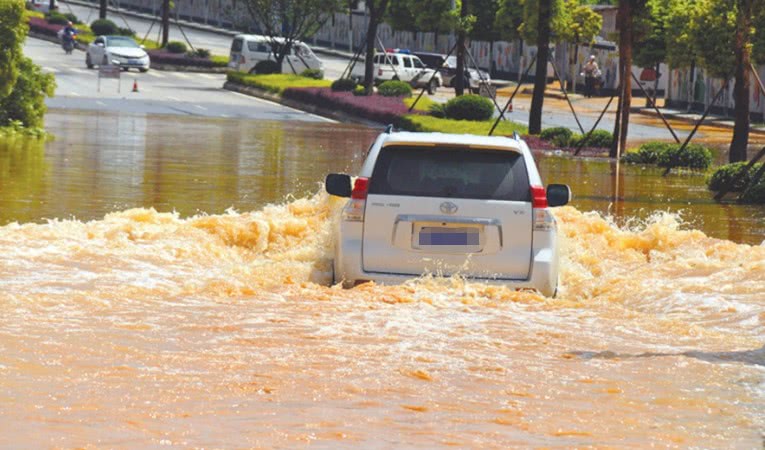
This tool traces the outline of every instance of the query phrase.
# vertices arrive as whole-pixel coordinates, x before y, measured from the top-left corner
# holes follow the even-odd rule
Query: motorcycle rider
[[[77,35],[77,32],[70,20],[62,31],[62,46],[67,54],[71,54],[75,44],[75,39]]]

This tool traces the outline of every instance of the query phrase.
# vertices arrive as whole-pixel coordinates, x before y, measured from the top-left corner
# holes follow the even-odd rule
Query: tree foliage
[[[550,27],[551,31],[551,42],[590,43],[602,28],[602,17],[578,0],[551,0],[552,11]],[[510,40],[520,38],[532,42],[537,42],[537,20],[539,12],[539,0],[500,0],[494,24],[503,39]]]
[[[452,8],[452,0],[391,0],[386,16],[386,22],[396,30],[428,32],[442,32],[454,30],[458,16]],[[456,2],[458,9],[460,1]]]
[[[271,45],[274,56],[280,67],[284,59],[290,52],[295,41],[305,39],[314,35],[332,15],[344,6],[345,2],[338,0],[242,0],[253,19],[263,27],[263,34],[271,38]]]
[[[7,96],[0,98],[0,124],[4,125],[14,122],[20,122],[23,126],[31,128],[41,128],[43,124],[43,118],[46,111],[45,96],[52,96],[56,85],[53,74],[45,73],[27,57],[22,57],[18,66],[20,75],[11,93]]]
[[[27,27],[24,17],[24,13],[25,9],[23,0],[3,0],[0,4],[0,98],[8,95],[12,90],[16,82],[19,75],[18,67],[23,56],[22,47],[23,42],[27,33]]]

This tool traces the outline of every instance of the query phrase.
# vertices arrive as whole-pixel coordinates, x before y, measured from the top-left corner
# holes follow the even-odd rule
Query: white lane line
[[[105,103],[100,101],[96,101],[96,104],[100,106],[106,106],[106,104]]]
[[[173,101],[179,101],[181,100],[175,97],[170,96],[166,96],[167,99]]]
[[[173,73],[174,76],[186,79],[190,79],[191,77],[191,76],[184,73],[176,72]]]
[[[264,103],[276,106],[280,106],[287,109],[300,113],[306,114],[317,119],[327,122],[332,123],[339,123],[335,120],[331,119],[303,111],[271,101],[248,95],[233,91],[228,91],[228,92],[237,96]]]
[[[148,75],[158,78],[164,78],[165,76],[165,75],[160,73],[155,70],[147,72],[147,76]]]
[[[213,80],[218,79],[223,77],[216,76],[211,74],[202,73],[197,75],[201,76],[200,77]]]
[[[197,108],[201,110],[205,111],[208,109],[199,105],[193,105]]]
[[[70,91],[69,96],[79,97],[81,95],[75,92],[71,92]]]
[[[73,72],[80,73],[89,73],[89,71],[85,69],[77,68],[70,68],[69,70]]]

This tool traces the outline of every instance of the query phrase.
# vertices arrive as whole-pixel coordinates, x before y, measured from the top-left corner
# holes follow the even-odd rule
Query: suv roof
[[[424,145],[456,145],[474,148],[487,148],[512,150],[518,152],[522,152],[522,148],[518,139],[500,136],[483,136],[464,134],[450,134],[434,132],[433,133],[411,132],[396,132],[390,134],[384,141],[385,145],[401,143]]]

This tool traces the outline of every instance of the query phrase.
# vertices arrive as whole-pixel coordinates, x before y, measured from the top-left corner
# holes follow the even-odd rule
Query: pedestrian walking
[[[583,74],[585,78],[585,97],[590,98],[592,97],[595,89],[595,85],[601,76],[601,72],[597,63],[595,55],[591,55],[586,63],[583,67]]]

